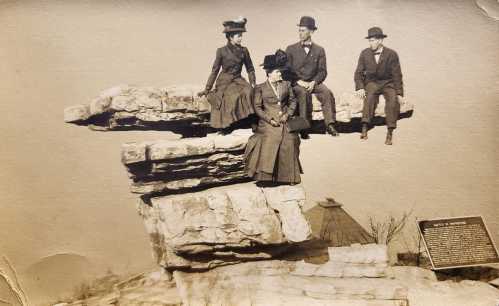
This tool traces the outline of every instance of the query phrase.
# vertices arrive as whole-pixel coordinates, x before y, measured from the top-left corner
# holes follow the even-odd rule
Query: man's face
[[[381,45],[384,39],[378,38],[372,37],[374,38],[369,38],[369,44],[372,51],[377,50]]]
[[[231,37],[231,41],[233,44],[240,45],[242,43],[242,39],[243,35],[242,33],[236,33]]]
[[[272,82],[277,82],[282,80],[282,75],[280,70],[278,69],[274,69],[273,71],[269,73],[268,77],[271,83]]]
[[[311,38],[311,36],[313,32],[314,31],[307,28],[308,27],[300,26],[299,29],[299,37],[301,41],[306,41]]]

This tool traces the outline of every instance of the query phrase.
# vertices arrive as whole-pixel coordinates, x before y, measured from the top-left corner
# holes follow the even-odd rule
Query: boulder
[[[248,139],[252,134],[251,130],[239,130],[225,136],[212,134],[202,138],[188,138],[177,140],[167,140],[151,142],[133,143],[125,143],[122,147],[122,162],[126,167],[132,180],[132,193],[151,195],[165,194],[177,192],[183,192],[220,185],[238,183],[249,179],[244,170],[244,150]]]
[[[305,194],[301,185],[260,188],[253,183],[247,183],[213,188],[204,191],[155,197],[151,198],[149,203],[141,200],[138,207],[139,213],[143,219],[152,244],[154,257],[159,264],[167,269],[182,268],[202,269],[256,259],[269,259],[280,254],[292,245],[306,241],[311,237],[311,230],[302,212],[302,208],[305,203]]]

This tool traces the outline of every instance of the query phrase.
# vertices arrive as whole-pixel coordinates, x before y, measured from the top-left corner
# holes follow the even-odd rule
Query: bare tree
[[[374,217],[369,217],[369,229],[371,237],[374,239],[375,243],[382,244],[389,244],[397,235],[401,233],[406,224],[408,219],[412,213],[412,210],[405,213],[398,219],[391,215],[385,220],[381,222],[377,221]]]

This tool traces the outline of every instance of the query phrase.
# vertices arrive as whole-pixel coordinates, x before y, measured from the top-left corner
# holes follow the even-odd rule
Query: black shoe
[[[339,136],[339,134],[334,127],[334,125],[333,124],[329,124],[327,128],[327,133],[328,133],[333,136]]]
[[[227,128],[223,128],[218,131],[218,134],[221,135],[228,135],[232,133],[234,129],[231,127],[225,127]]]
[[[392,138],[393,134],[391,129],[389,129],[386,136],[385,144],[388,145],[393,145],[393,143]]]
[[[301,139],[310,139],[309,133],[304,131],[300,132]]]
[[[365,140],[368,139],[368,128],[367,124],[363,124],[362,126],[362,130],[360,138],[361,139]]]

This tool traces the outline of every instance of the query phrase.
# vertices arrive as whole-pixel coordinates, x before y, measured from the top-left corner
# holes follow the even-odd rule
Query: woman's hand
[[[289,117],[288,114],[287,115],[286,113],[282,115],[280,119],[281,124],[282,123],[286,123],[287,122]]]
[[[209,92],[208,90],[204,90],[202,91],[201,91],[197,93],[198,97],[206,96]]]
[[[366,93],[365,89],[360,89],[356,91],[355,94],[357,97],[365,99],[366,97]]]
[[[275,119],[271,119],[270,122],[271,125],[275,127],[279,127],[280,125]]]

